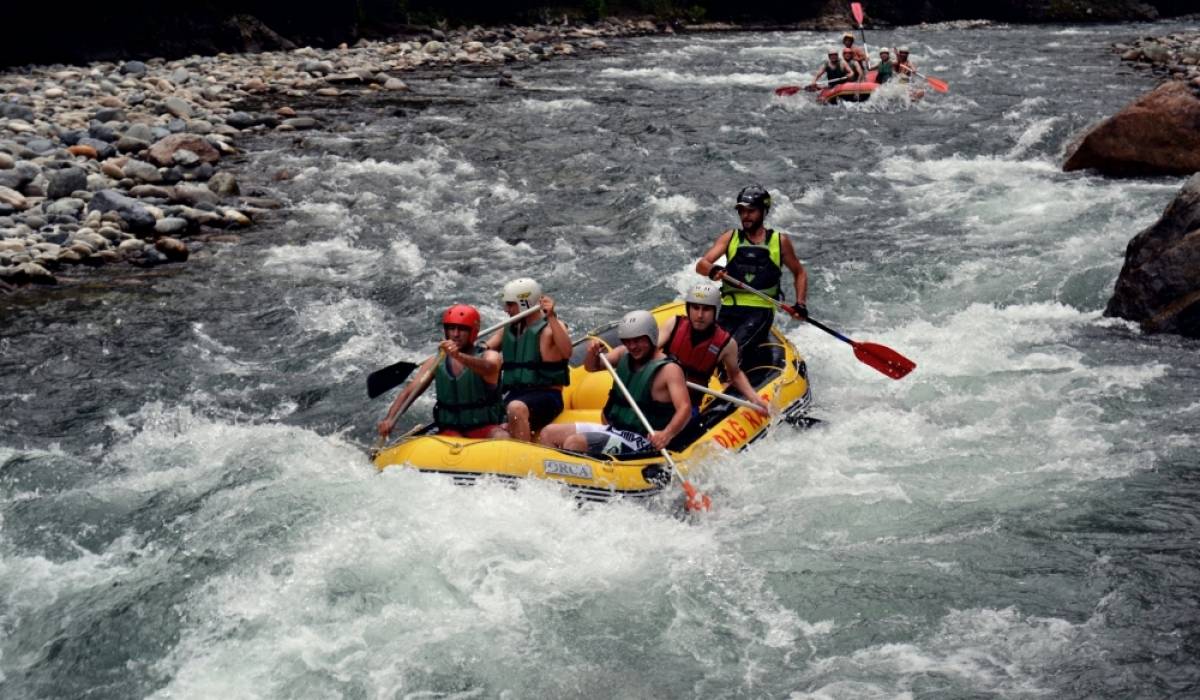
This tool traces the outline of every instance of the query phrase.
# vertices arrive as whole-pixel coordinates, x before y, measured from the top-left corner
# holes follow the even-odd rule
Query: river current
[[[735,33],[615,40],[612,52],[512,68],[517,87],[498,86],[492,69],[414,81],[416,99],[351,102],[319,112],[321,130],[251,139],[238,172],[244,188],[267,188],[289,205],[235,243],[207,242],[188,264],[141,275],[101,270],[92,282],[39,296],[0,299],[0,690],[3,698],[790,697],[1193,697],[1200,692],[1200,499],[1197,341],[1155,335],[1101,316],[1130,237],[1155,220],[1183,183],[1179,178],[1117,180],[1059,171],[1065,144],[1083,128],[1151,87],[1147,77],[1120,65],[1109,44],[1177,28],[1160,24],[1075,27],[912,28],[867,32],[868,46],[907,44],[921,71],[951,84],[915,103],[894,92],[860,105],[818,107],[806,93],[778,99],[771,88],[808,81],[837,34]],[[500,320],[499,287],[514,276],[536,276],[575,332],[675,297],[695,279],[691,266],[721,230],[735,226],[734,194],[755,181],[774,194],[768,224],[790,233],[809,274],[811,315],[855,338],[886,344],[918,362],[912,375],[895,382],[856,361],[849,347],[810,326],[783,326],[808,360],[818,426],[801,432],[784,425],[745,452],[712,463],[694,478],[715,500],[715,511],[688,523],[634,502],[581,507],[552,484],[455,486],[445,479],[396,469],[377,475],[364,454],[387,400],[367,401],[363,379],[373,368],[430,353],[441,309],[457,300],[482,306],[485,324]],[[425,419],[433,402],[422,398],[405,421]]]

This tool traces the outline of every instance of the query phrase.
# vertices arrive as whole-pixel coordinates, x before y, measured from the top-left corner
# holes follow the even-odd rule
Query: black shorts
[[[530,426],[532,431],[538,431],[553,421],[563,410],[564,406],[561,389],[533,388],[520,388],[510,390],[503,398],[505,405],[514,400],[520,400],[529,408]]]

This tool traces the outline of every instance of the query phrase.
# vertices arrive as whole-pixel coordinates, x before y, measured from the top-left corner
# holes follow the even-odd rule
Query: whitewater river
[[[1066,28],[915,29],[867,32],[868,45],[908,43],[920,68],[952,88],[911,105],[902,95],[840,109],[772,95],[773,86],[806,81],[837,34],[741,33],[614,41],[611,53],[513,68],[518,88],[496,86],[494,69],[414,84],[419,101],[359,103],[320,113],[323,130],[250,139],[238,172],[244,188],[268,187],[290,206],[236,243],[207,243],[189,264],[140,275],[104,269],[89,284],[0,302],[0,696],[6,698],[1073,697],[1193,696],[1200,694],[1199,343],[1169,336],[1145,337],[1127,323],[1101,318],[1129,238],[1154,221],[1182,185],[1180,177],[1117,181],[1059,170],[1069,138],[1153,85],[1107,50],[1110,42],[1172,31],[1176,24]],[[429,354],[441,309],[456,300],[482,305],[486,324],[501,319],[498,288],[517,275],[539,278],[574,331],[671,299],[694,280],[692,264],[721,230],[735,225],[733,196],[754,181],[775,195],[769,223],[790,232],[810,275],[811,314],[857,338],[890,345],[919,363],[911,376],[894,382],[856,361],[849,347],[809,326],[785,326],[809,362],[817,429],[779,428],[748,451],[710,465],[695,479],[716,500],[714,512],[690,523],[635,503],[581,507],[551,485],[454,487],[448,480],[401,470],[377,475],[364,454],[387,399],[366,400],[363,377],[384,364]],[[405,423],[429,415],[424,398]]]

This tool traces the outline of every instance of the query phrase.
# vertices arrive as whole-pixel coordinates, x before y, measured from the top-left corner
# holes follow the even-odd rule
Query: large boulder
[[[1200,338],[1200,173],[1191,177],[1157,222],[1134,237],[1127,247],[1124,265],[1117,280],[1113,297],[1109,301],[1104,314],[1139,322],[1146,332],[1165,332]]]
[[[1076,144],[1063,166],[1064,171],[1094,169],[1106,175],[1121,176],[1135,176],[1169,174],[1184,175],[1200,171],[1200,99],[1185,82],[1171,81],[1142,96],[1116,114],[1097,125]]]

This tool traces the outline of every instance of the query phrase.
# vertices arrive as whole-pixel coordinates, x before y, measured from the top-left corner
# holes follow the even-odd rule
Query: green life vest
[[[781,263],[781,236],[769,228],[762,244],[751,244],[740,229],[734,231],[726,252],[727,263],[726,270],[727,274],[775,299],[781,299],[780,281],[782,276]],[[773,304],[749,292],[744,291],[726,282],[721,291],[726,304],[775,309]]]
[[[876,79],[877,84],[883,84],[894,76],[893,64],[890,62],[881,62],[876,69],[877,72]]]
[[[849,70],[842,69],[845,64],[840,60],[835,64],[830,64],[827,59],[825,66],[825,77],[831,84],[836,81],[849,75]]]
[[[487,385],[479,374],[465,367],[457,377],[449,373],[451,358],[447,357],[437,367],[435,373],[435,385],[437,401],[433,411],[434,421],[440,427],[464,431],[484,426],[502,423],[505,417],[505,412],[498,387]]]
[[[669,424],[675,413],[674,403],[654,400],[652,396],[653,380],[658,370],[672,361],[668,358],[652,360],[635,372],[631,369],[630,357],[627,352],[618,362],[615,371],[645,415],[653,430],[661,430]],[[646,429],[614,381],[603,414],[609,426],[619,430],[624,430],[646,435]]]
[[[503,332],[501,349],[503,360],[501,387],[505,391],[517,388],[535,388],[569,385],[568,361],[564,360],[556,362],[544,362],[541,357],[539,338],[542,331],[548,324],[548,320],[543,318],[528,328],[518,337],[511,325]]]

